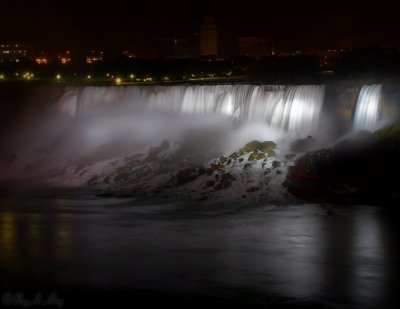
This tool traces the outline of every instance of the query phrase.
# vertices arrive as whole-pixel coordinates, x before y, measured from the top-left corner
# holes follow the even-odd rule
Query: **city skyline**
[[[367,0],[361,4],[355,1],[347,2],[341,0],[320,2],[312,0],[299,1],[249,1],[245,7],[225,1],[214,2],[204,1],[196,5],[177,0],[165,2],[155,5],[140,2],[128,3],[115,0],[112,6],[101,1],[91,1],[80,2],[73,0],[61,3],[42,0],[43,1],[4,4],[4,10],[12,13],[5,16],[0,22],[0,42],[23,42],[36,52],[43,50],[53,53],[69,49],[78,52],[103,49],[106,53],[115,55],[128,48],[139,54],[150,53],[157,38],[183,38],[187,40],[197,40],[204,18],[209,16],[214,18],[218,34],[219,53],[223,55],[234,54],[238,48],[238,38],[249,36],[269,38],[277,49],[286,50],[318,48],[341,48],[379,46],[399,46],[400,39],[397,35],[400,23],[396,16],[395,1],[384,0],[380,1]]]

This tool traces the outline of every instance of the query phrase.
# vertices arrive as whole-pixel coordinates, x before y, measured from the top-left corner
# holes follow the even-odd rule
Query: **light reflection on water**
[[[398,243],[391,241],[398,230],[384,210],[378,208],[358,206],[329,207],[336,215],[326,216],[326,206],[314,205],[305,205],[250,207],[159,204],[142,204],[129,199],[98,199],[86,198],[72,199],[67,197],[62,199],[50,198],[38,198],[1,200],[0,216],[0,273],[3,274],[0,287],[33,286],[47,286],[63,288],[95,288],[111,289],[117,287],[156,289],[189,294],[211,295],[228,299],[237,297],[237,290],[251,290],[257,295],[276,297],[285,297],[331,304],[345,304],[366,307],[395,302],[399,279],[395,272],[399,263]]]

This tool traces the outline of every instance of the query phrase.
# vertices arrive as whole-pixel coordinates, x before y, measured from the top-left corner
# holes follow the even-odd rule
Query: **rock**
[[[115,177],[114,175],[114,181],[116,182],[125,181],[129,179],[129,172],[125,169],[121,169],[121,168],[117,170],[117,173]]]
[[[231,159],[235,160],[240,156],[239,152],[235,152],[233,153],[228,157]]]
[[[272,167],[274,168],[276,168],[282,165],[281,164],[280,162],[275,160],[275,161],[272,162]]]
[[[208,180],[206,183],[206,187],[211,187],[215,185],[215,182],[212,180]]]
[[[244,158],[239,158],[239,162],[243,162],[244,160]]]
[[[219,184],[218,183],[215,187],[216,190],[226,189],[228,188],[232,185],[232,181],[236,180],[236,178],[232,175],[229,173],[223,173],[222,175],[221,173],[221,178]]]
[[[197,178],[205,173],[205,171],[204,167],[200,166],[201,167],[184,168],[186,169],[179,170],[176,176],[177,183],[178,185],[182,185],[193,181],[197,179]]]
[[[296,154],[287,154],[289,155],[285,155],[285,159],[290,160],[296,157]]]
[[[248,161],[253,161],[257,159],[258,153],[256,150],[255,152],[251,153],[249,157],[248,156]]]
[[[270,168],[266,168],[263,174],[266,175],[270,174],[271,173],[271,169]]]
[[[147,162],[155,160],[160,153],[169,148],[170,148],[170,144],[169,141],[165,140],[164,140],[159,147],[150,148],[148,155],[145,159],[145,162]]]
[[[274,142],[270,141],[266,141],[262,142],[262,143],[256,140],[255,140],[248,143],[244,147],[239,150],[239,155],[242,155],[251,152],[257,152],[259,151],[265,153],[269,155],[275,155],[276,145]]]
[[[266,158],[266,157],[265,153],[256,151],[252,153],[251,153],[248,159],[248,161],[261,160]]]
[[[215,189],[218,190],[230,188],[229,187],[233,184],[229,181],[225,181],[220,183],[216,186],[215,185]]]
[[[274,142],[270,141],[265,141],[259,144],[258,149],[262,152],[266,153],[270,155],[275,155],[276,145]]]
[[[329,149],[324,149],[307,153],[295,161],[295,165],[290,167],[284,184],[292,194],[302,199],[323,202],[335,202],[377,204],[388,203],[394,204],[400,201],[399,191],[397,178],[400,173],[400,166],[398,162],[400,154],[400,130],[395,133],[397,126],[389,127],[376,132],[372,135],[364,132],[352,139],[341,143]]]
[[[206,171],[208,175],[211,175],[213,172],[218,171],[222,171],[224,167],[225,166],[221,163],[219,162],[217,163],[212,163]]]
[[[235,181],[236,179],[237,178],[230,173],[225,173],[221,175],[221,179],[224,181],[226,180]]]
[[[262,160],[266,158],[266,156],[263,152],[259,152],[256,157],[256,160]]]
[[[246,144],[245,147],[241,148],[239,151],[240,155],[242,155],[246,153],[253,152],[257,150],[261,144],[259,141],[255,140]]]
[[[251,168],[252,164],[251,166],[251,163],[246,163],[243,168],[245,170],[249,168]]]
[[[307,137],[302,139],[298,139],[291,144],[290,146],[290,150],[296,153],[300,153],[308,151],[315,145],[315,141],[313,137],[311,136],[307,136]]]
[[[374,136],[380,139],[387,139],[385,138],[392,139],[398,139],[400,136],[400,121],[398,121],[385,127],[373,133]]]
[[[227,157],[223,156],[222,156],[219,158],[219,162],[222,164],[226,163],[228,159]]]

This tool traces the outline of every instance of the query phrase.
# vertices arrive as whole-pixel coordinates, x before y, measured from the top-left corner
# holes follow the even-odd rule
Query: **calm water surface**
[[[113,303],[124,297],[134,304],[147,299],[152,303],[156,294],[159,302],[181,305],[188,308],[213,305],[217,307],[278,305],[291,307],[307,305],[324,306],[328,308],[370,308],[395,307],[400,298],[397,294],[400,286],[400,245],[397,239],[400,229],[396,215],[391,210],[366,206],[330,206],[316,204],[247,206],[158,203],[145,203],[130,199],[100,199],[81,192],[43,196],[31,196],[26,198],[2,197],[0,209],[0,293],[21,291],[27,293],[56,291],[65,301],[65,306],[79,303],[83,294],[88,302],[100,303],[113,295]]]

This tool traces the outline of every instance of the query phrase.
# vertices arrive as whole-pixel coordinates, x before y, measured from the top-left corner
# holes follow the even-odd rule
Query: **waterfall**
[[[379,113],[379,104],[380,102],[382,85],[378,84],[372,85],[364,85],[361,90],[358,99],[355,112],[354,119],[354,130],[371,130],[375,129],[378,121]]]
[[[325,87],[320,85],[281,86],[263,85],[178,85],[176,86],[141,86],[119,87],[96,87],[68,88],[57,105],[59,110],[75,116],[90,113],[96,108],[103,108],[109,106],[124,105],[144,109],[148,111],[160,110],[185,114],[218,115],[235,118],[244,121],[262,121],[282,130],[300,132],[304,134],[311,134],[317,127],[323,102]]]

